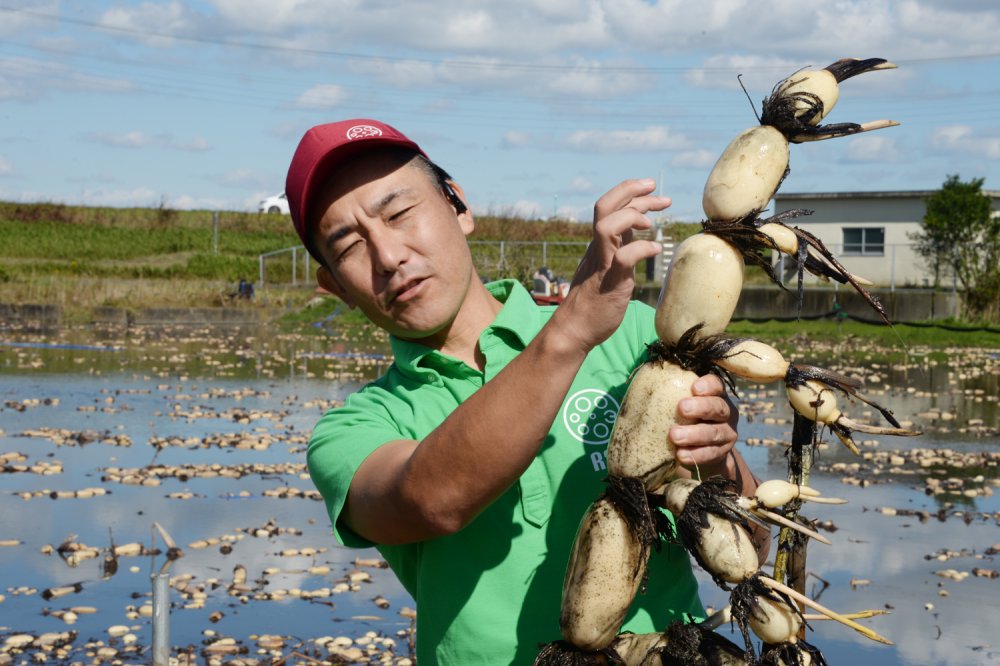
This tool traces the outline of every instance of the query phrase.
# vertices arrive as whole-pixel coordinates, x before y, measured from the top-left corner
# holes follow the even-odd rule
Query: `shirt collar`
[[[527,345],[541,328],[542,322],[539,309],[529,293],[516,279],[505,279],[488,283],[486,287],[494,297],[504,304],[494,321],[484,331],[480,337],[480,344],[483,345],[486,338],[493,335],[496,328],[512,332],[521,343],[522,347]],[[437,371],[423,366],[426,358],[435,356],[446,364],[454,361],[437,351],[417,342],[406,340],[390,335],[390,343],[396,366],[405,373],[427,380],[434,381],[438,375]]]

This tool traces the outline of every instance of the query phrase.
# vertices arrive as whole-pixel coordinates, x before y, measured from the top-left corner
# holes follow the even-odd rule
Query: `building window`
[[[885,252],[885,228],[843,228],[843,255],[883,256]]]

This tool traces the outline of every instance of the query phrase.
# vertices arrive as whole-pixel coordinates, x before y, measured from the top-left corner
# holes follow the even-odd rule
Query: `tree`
[[[962,182],[957,175],[949,175],[940,190],[926,199],[926,211],[920,231],[910,236],[916,243],[915,249],[935,272],[935,286],[939,285],[941,267],[949,267],[963,288],[963,306],[966,316],[973,318],[993,319],[1000,318],[1000,216],[993,212],[991,198],[982,193],[983,178]]]

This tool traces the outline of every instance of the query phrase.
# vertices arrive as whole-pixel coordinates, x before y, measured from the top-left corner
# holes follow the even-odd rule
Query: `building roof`
[[[912,191],[880,191],[856,192],[779,193],[774,196],[775,200],[784,199],[881,199],[904,198],[924,198],[932,196],[941,190],[916,190]],[[995,199],[1000,198],[1000,190],[980,190],[983,195]]]

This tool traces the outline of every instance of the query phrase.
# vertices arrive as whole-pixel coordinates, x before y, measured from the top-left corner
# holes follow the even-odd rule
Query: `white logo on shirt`
[[[569,433],[576,439],[588,445],[605,445],[609,442],[612,430],[620,405],[614,397],[601,389],[583,389],[570,396],[564,404],[562,415],[564,423]]]

